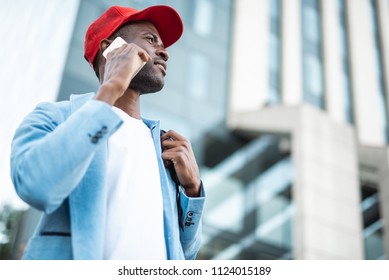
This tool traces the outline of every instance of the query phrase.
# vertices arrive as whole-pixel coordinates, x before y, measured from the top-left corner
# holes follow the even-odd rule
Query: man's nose
[[[169,59],[169,55],[165,48],[160,48],[156,50],[156,54],[160,57],[165,61],[167,61]]]

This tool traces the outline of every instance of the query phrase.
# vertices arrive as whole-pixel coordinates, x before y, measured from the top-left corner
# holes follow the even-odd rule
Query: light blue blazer
[[[24,253],[24,259],[102,259],[103,255],[107,200],[106,171],[108,139],[121,125],[122,121],[109,105],[93,99],[94,93],[80,95],[72,95],[69,101],[39,104],[34,111],[25,118],[16,132],[12,143],[11,162],[11,176],[18,195],[28,204],[44,212],[40,222]],[[194,259],[200,247],[201,219],[205,196],[203,187],[199,198],[188,198],[180,188],[184,227],[183,231],[179,228],[176,199],[176,189],[169,173],[165,168],[161,157],[160,134],[159,122],[144,119],[145,124],[150,128],[157,153],[163,197],[164,229],[168,259]],[[119,216],[126,213],[118,213]],[[154,223],[150,220],[145,222]]]

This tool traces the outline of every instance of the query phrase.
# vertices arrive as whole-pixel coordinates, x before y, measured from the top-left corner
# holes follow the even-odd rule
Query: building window
[[[352,101],[351,98],[350,75],[349,60],[348,43],[347,32],[346,17],[345,0],[338,0],[338,7],[340,24],[341,44],[341,54],[343,74],[343,99],[345,119],[348,123],[353,123]]]
[[[310,54],[306,54],[304,61],[304,67],[306,71],[304,77],[306,80],[306,86],[305,88],[309,94],[307,94],[306,99],[307,101],[311,101],[311,103],[314,103],[321,99],[323,85],[321,69],[321,62],[317,56]],[[319,106],[319,103],[315,104]]]
[[[370,0],[371,14],[371,22],[375,45],[375,57],[377,73],[377,77],[379,86],[379,92],[373,93],[374,97],[373,97],[377,103],[377,107],[375,113],[381,126],[382,133],[387,144],[389,140],[388,121],[387,101],[385,95],[384,70],[382,62],[383,58],[381,46],[379,30],[378,8],[375,0]]]
[[[303,55],[302,53],[303,75],[303,95],[305,101],[319,108],[324,108],[323,85],[323,77],[321,43],[321,21],[319,5],[319,0],[302,0],[302,47]]]
[[[197,52],[197,53],[193,52],[189,57],[188,66],[188,90],[190,95],[194,98],[200,100],[204,100],[208,94],[210,74],[210,68],[211,66],[208,58],[202,54]]]
[[[280,89],[281,77],[280,79],[281,59],[281,33],[280,29],[281,13],[281,0],[269,0],[270,8],[270,16],[271,14],[270,23],[270,29],[269,52],[269,69],[270,73],[269,82],[269,89],[268,104],[279,104],[281,98]]]
[[[209,0],[197,0],[193,2],[195,2],[193,24],[193,28],[196,33],[202,36],[208,36],[212,33],[213,29],[214,8],[213,3]]]
[[[288,248],[292,248],[292,228],[294,208],[292,202],[291,189],[292,180],[293,176],[291,158],[287,157],[276,164],[256,180],[257,186],[257,221],[256,236],[259,241],[284,249]],[[281,256],[281,258],[292,258],[288,251],[287,256]]]
[[[290,138],[286,136],[263,135],[250,141],[231,154],[225,154],[220,161],[207,172],[209,197],[203,220],[204,244],[199,254],[199,259],[292,259],[294,206],[292,198],[292,186],[294,178],[293,166],[289,148]],[[231,136],[220,138],[221,143],[213,143],[212,145],[219,148],[221,153],[226,153],[222,147],[222,143],[226,144],[226,138],[232,141]]]
[[[379,194],[377,190],[377,186],[372,184],[362,183],[362,198],[361,207],[363,218],[363,232],[365,252],[365,259],[385,259],[384,243],[383,232],[383,220],[381,219],[379,205]]]

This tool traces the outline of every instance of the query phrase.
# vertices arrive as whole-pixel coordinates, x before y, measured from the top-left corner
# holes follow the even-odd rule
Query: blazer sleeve
[[[183,211],[182,215],[183,223],[183,230],[180,230],[180,239],[184,254],[185,259],[195,259],[198,252],[201,246],[202,223],[202,219],[203,211],[205,200],[205,193],[203,183],[201,183],[201,189],[199,197],[188,197],[182,188],[180,188],[180,194],[181,204]]]
[[[118,129],[122,122],[107,103],[95,100],[90,100],[67,118],[59,103],[43,103],[38,105],[33,112],[26,117],[16,131],[12,142],[11,153],[11,175],[17,194],[28,204],[46,213],[50,213],[57,209],[76,187],[84,175],[97,149],[106,142],[110,135]],[[71,107],[68,102],[67,108]]]

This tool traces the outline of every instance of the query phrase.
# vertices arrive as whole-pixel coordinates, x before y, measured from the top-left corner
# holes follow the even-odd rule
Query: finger
[[[172,136],[172,130],[170,130],[168,131],[162,135],[161,139],[162,141],[167,140],[171,138],[173,141],[174,139]]]
[[[176,147],[168,150],[165,150],[162,154],[162,159],[172,161],[174,165],[185,160],[187,157],[186,153],[180,147]]]
[[[151,60],[151,57],[142,49],[140,50],[139,50],[138,54],[144,62],[147,62]]]
[[[177,159],[176,158],[176,155],[170,152],[163,152],[161,155],[161,156],[165,163],[166,168],[167,166],[166,162],[169,162],[174,164],[173,160]]]
[[[184,145],[180,144],[176,145],[174,144],[178,142],[176,141],[170,141],[173,143],[169,144],[172,146],[169,148],[165,149],[165,151],[176,152],[188,153],[189,152],[188,148]]]
[[[161,141],[171,140],[169,138],[173,139],[172,140],[174,139],[167,134],[169,132],[167,132],[161,135]]]
[[[167,139],[162,141],[162,147],[165,149],[169,149],[177,147],[183,147],[187,149],[187,142],[183,141],[180,141]]]

